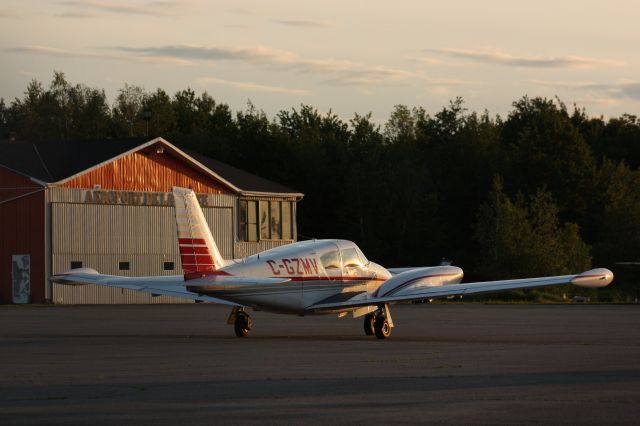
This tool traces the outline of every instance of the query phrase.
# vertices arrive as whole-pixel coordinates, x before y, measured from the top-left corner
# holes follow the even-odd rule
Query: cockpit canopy
[[[309,240],[273,248],[246,258],[246,261],[251,262],[263,260],[290,258],[297,258],[308,255],[313,256],[317,256],[325,271],[330,274],[333,272],[339,275],[343,270],[353,268],[366,268],[370,263],[362,252],[355,243],[345,240]]]
[[[326,271],[339,270],[343,268],[363,268],[367,266],[369,262],[363,253],[354,243],[347,241],[336,241],[335,243],[329,244],[324,248],[323,252],[319,254],[320,261]]]

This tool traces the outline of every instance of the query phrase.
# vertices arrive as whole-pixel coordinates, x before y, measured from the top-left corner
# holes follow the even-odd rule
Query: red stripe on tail
[[[181,254],[181,261],[183,265],[187,264],[204,265],[214,265],[215,263],[212,257],[208,255],[185,255]]]
[[[210,255],[209,249],[207,247],[189,246],[180,246],[179,248],[180,254],[199,254]]]
[[[178,241],[180,245],[205,245],[206,247],[206,242],[204,239],[194,238],[179,238]]]

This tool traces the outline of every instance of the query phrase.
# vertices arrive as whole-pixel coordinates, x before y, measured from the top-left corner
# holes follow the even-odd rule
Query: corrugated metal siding
[[[148,191],[169,192],[173,186],[189,187],[198,193],[232,193],[233,191],[225,185],[195,168],[193,164],[189,163],[166,150],[161,154],[157,153],[153,146],[143,151],[138,151],[113,161],[79,176],[61,185],[68,188],[93,188],[95,184],[107,189],[134,191]]]
[[[0,167],[0,186],[4,188],[21,188],[19,189],[3,189],[0,193],[3,201],[0,201],[0,302],[12,302],[12,254],[30,254],[31,301],[37,303],[43,303],[45,298],[46,281],[45,276],[45,224],[44,189],[38,190],[36,185],[28,179],[14,173],[4,167]],[[14,199],[18,195],[30,194],[23,197]]]
[[[58,187],[50,187],[48,190],[50,201],[56,203],[84,203],[87,197],[87,191],[93,192],[93,189],[82,189]],[[207,205],[215,207],[226,207],[235,208],[236,204],[237,196],[232,194],[198,193],[199,197],[205,196],[207,199]],[[128,191],[119,191],[115,190],[112,192],[130,192]],[[164,196],[165,198],[169,192],[168,190]]]
[[[101,273],[128,276],[169,275],[182,275],[178,251],[173,207],[52,203],[51,207],[52,223],[52,274],[67,271],[72,261],[82,261],[84,267],[92,267]],[[72,287],[53,284],[53,303],[185,303],[184,299],[151,296],[134,292],[92,286]],[[229,207],[211,207],[202,209],[223,257],[233,258],[234,236],[233,209]],[[163,271],[163,262],[174,262],[175,271]],[[119,271],[119,262],[130,262],[130,270]]]
[[[284,245],[289,244],[295,242],[292,240],[262,240],[258,242],[236,242],[235,245],[236,258],[242,258],[250,256],[259,252]]]

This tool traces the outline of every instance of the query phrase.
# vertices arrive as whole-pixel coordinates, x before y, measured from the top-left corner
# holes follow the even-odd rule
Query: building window
[[[83,262],[81,261],[71,261],[70,264],[70,269],[75,269],[82,268],[83,266]]]
[[[165,271],[174,270],[175,268],[174,262],[164,262],[163,264],[163,268]]]
[[[292,210],[292,202],[282,202],[281,204],[282,214],[281,218],[282,232],[282,239],[287,240],[293,240],[293,233]]]
[[[260,229],[260,240],[266,239],[270,239],[270,234],[269,205],[269,201],[260,201],[259,204]]]
[[[253,242],[258,241],[258,229],[257,225],[258,209],[258,205],[257,201],[242,200],[240,203],[240,212],[239,217],[240,221],[239,232],[239,239],[243,241],[251,241]]]
[[[270,239],[281,239],[281,203],[272,201],[270,204]]]
[[[239,240],[254,242],[260,240],[290,240],[294,239],[294,225],[293,202],[287,201],[270,201],[262,200],[258,201],[246,200],[240,200],[239,223]]]
[[[130,270],[130,262],[119,262],[119,270],[123,270],[127,271]]]

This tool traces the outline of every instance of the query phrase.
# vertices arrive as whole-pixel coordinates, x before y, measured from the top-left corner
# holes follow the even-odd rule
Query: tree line
[[[385,124],[377,124],[369,113],[346,120],[331,112],[321,113],[309,104],[281,111],[272,119],[249,102],[244,110],[235,112],[205,92],[197,95],[191,88],[169,95],[163,90],[147,91],[138,86],[124,85],[111,106],[103,90],[70,83],[57,71],[48,87],[32,80],[21,99],[0,102],[0,135],[7,141],[54,142],[159,135],[180,147],[191,149],[291,187],[306,194],[298,209],[298,230],[301,238],[339,237],[356,241],[371,259],[389,266],[434,265],[444,257],[465,268],[468,278],[489,279],[575,273],[596,266],[609,267],[617,273],[617,285],[593,297],[623,299],[638,297],[637,276],[616,267],[616,262],[640,260],[640,119],[629,114],[611,118],[593,117],[577,106],[569,108],[558,99],[521,97],[505,117],[468,111],[459,97],[431,116],[423,107],[395,106]]]

